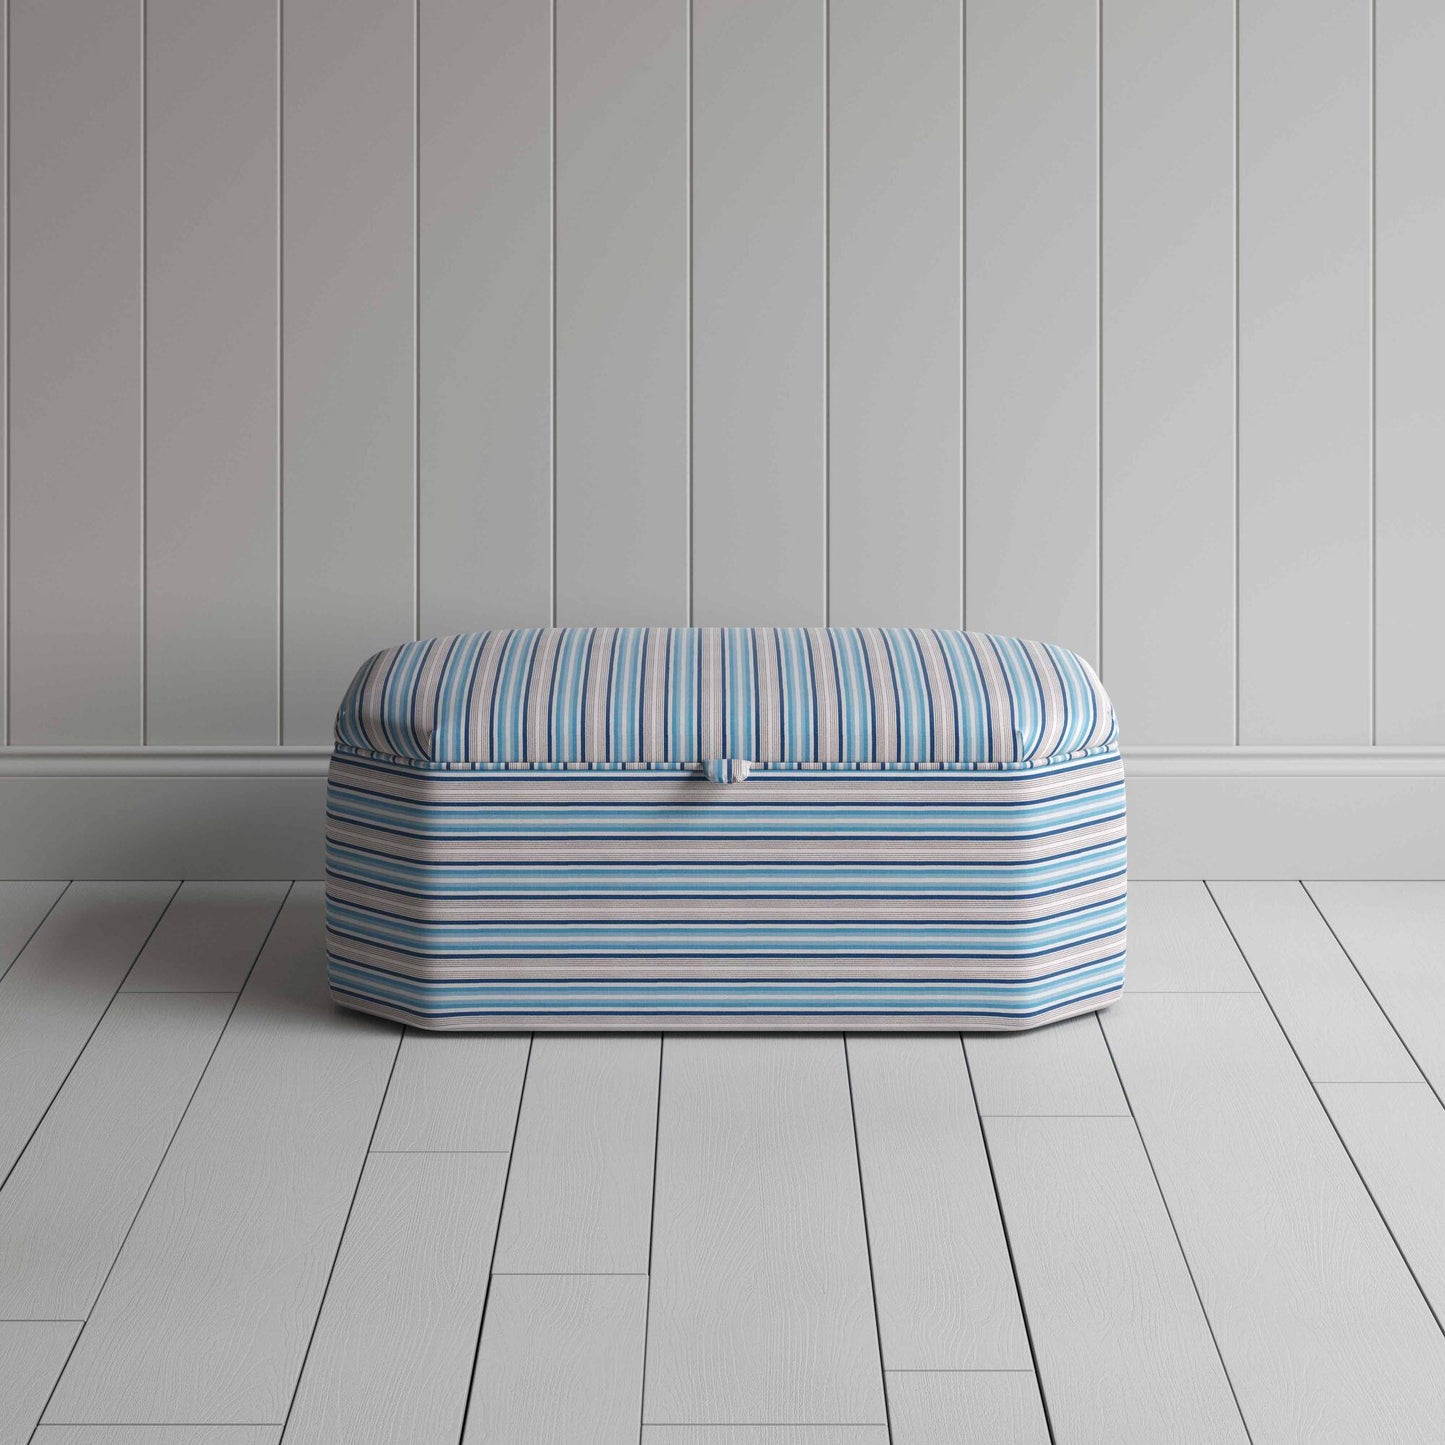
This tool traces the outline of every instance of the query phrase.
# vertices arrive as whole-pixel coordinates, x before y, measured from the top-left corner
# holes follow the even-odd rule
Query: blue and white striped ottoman
[[[1107,1005],[1123,988],[1125,938],[1125,798],[1115,716],[1095,674],[1077,655],[1048,644],[930,629],[506,629],[407,643],[377,654],[360,669],[340,708],[328,785],[327,944],[331,990],[340,1003],[431,1029],[959,1029],[1028,1027]]]

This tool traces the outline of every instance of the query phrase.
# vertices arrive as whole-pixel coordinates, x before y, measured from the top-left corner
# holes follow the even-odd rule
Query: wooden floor
[[[318,884],[0,884],[0,1445],[331,1445],[542,1445],[933,1445],[937,1442],[1429,1444],[1445,1434],[1445,883],[1139,883],[1131,890],[1129,992],[1110,1012],[1017,1036],[430,1036],[332,1009],[323,985]]]

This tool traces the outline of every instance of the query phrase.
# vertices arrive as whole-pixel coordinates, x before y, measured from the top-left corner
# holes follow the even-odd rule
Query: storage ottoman
[[[1125,950],[1125,798],[1115,715],[1086,662],[1058,646],[951,630],[842,628],[565,628],[498,630],[406,643],[375,655],[359,671],[340,708],[328,784],[327,945],[331,990],[340,1003],[425,1028],[474,1030],[1003,1029],[1028,1027],[1105,1006],[1122,990]]]

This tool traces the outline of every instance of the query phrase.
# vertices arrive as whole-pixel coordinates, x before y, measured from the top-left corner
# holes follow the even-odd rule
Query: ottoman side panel
[[[485,1029],[1019,1028],[1103,1006],[1123,987],[1125,910],[1125,824],[1122,770],[1116,751],[1107,749],[1044,766],[1003,769],[758,770],[745,782],[720,786],[678,767],[578,771],[423,767],[337,752],[328,788],[328,967],[337,1000],[426,1027]]]

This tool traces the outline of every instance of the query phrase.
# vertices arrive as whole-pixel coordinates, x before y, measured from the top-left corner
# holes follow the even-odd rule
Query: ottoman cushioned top
[[[499,630],[407,643],[377,654],[361,668],[336,719],[339,744],[404,759],[437,763],[697,763],[718,757],[780,763],[1001,765],[1049,761],[1113,744],[1117,731],[1110,703],[1088,663],[1061,647],[1004,637],[933,629],[797,628],[568,628]]]
[[[723,629],[568,628],[499,630],[400,644],[365,662],[340,706],[327,803],[327,954],[332,993],[342,1003],[431,1029],[1019,1029],[1106,1005],[1123,988],[1125,911],[1125,804],[1114,711],[1088,663],[1055,645],[938,629]]]

